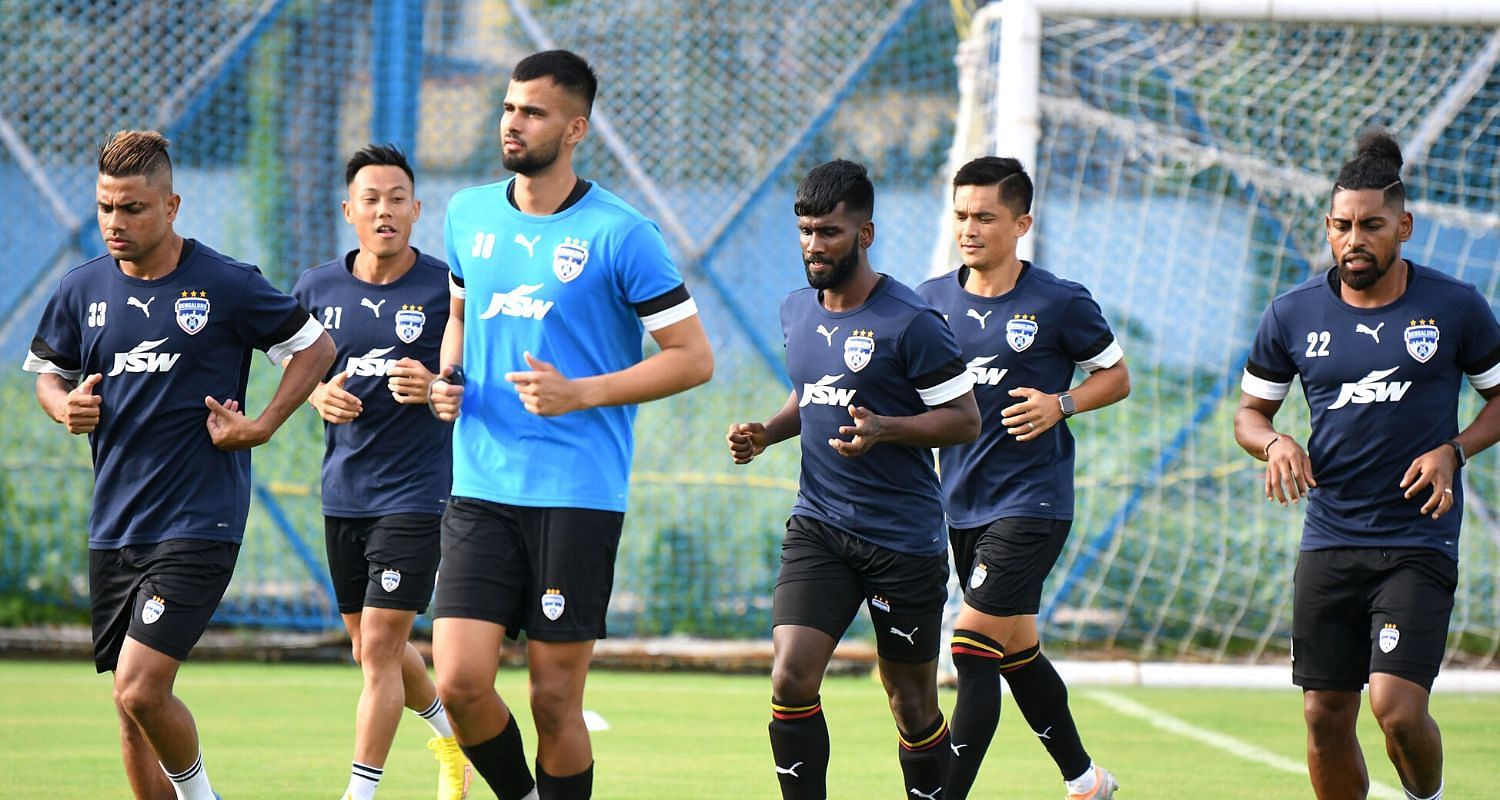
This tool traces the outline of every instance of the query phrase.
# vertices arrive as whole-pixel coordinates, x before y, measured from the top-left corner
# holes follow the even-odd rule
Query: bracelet
[[[1274,444],[1282,440],[1283,436],[1279,434],[1275,434],[1271,440],[1267,442],[1263,449],[1263,456],[1269,461],[1269,450]]]

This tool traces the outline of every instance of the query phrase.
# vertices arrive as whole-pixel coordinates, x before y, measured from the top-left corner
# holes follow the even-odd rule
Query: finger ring
[[[1453,489],[1451,488],[1446,488],[1442,491],[1447,494],[1453,494]]]
[[[1029,431],[1034,430],[1036,426],[1034,422],[1028,422],[1028,429]]]

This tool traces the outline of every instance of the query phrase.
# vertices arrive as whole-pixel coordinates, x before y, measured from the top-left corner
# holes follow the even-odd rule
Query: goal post
[[[1259,492],[1259,466],[1237,448],[1230,432],[1242,364],[1260,313],[1272,297],[1332,264],[1321,225],[1333,176],[1366,126],[1391,128],[1404,150],[1408,198],[1417,225],[1403,255],[1473,283],[1493,302],[1500,294],[1500,4],[1485,0],[1004,0],[977,11],[957,56],[961,100],[945,177],[980,154],[1017,157],[1036,181],[1035,227],[1020,243],[1020,256],[1091,288],[1124,345],[1135,388],[1126,402],[1070,422],[1078,435],[1078,508],[1071,539],[1047,586],[1042,611],[1050,641],[1077,641],[1146,658],[1245,660],[1284,655],[1290,626],[1290,585],[1303,513],[1267,504]],[[1448,655],[1492,665],[1500,648],[1500,519],[1500,473],[1490,460],[1464,472],[1468,500],[1461,543],[1463,565]],[[951,191],[930,265],[933,275],[953,268]],[[1306,435],[1306,409],[1300,398],[1285,405],[1277,422]],[[1466,390],[1460,419],[1472,419],[1478,399]]]

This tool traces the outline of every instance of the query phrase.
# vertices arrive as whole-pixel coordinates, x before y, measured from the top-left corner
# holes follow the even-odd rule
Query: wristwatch
[[[1450,439],[1443,442],[1453,448],[1455,452],[1457,460],[1457,466],[1461,468],[1466,464],[1466,454],[1461,444],[1455,439]]]
[[[1057,396],[1063,418],[1069,418],[1076,414],[1076,405],[1074,399],[1070,393],[1065,392]],[[1462,463],[1462,455],[1460,455],[1460,460]]]

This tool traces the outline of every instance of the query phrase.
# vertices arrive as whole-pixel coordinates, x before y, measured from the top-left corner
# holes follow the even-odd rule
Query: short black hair
[[[866,219],[873,216],[874,200],[874,188],[863,165],[848,160],[838,159],[820,165],[812,169],[797,187],[794,209],[796,216],[820,216],[832,213],[841,201],[849,212],[865,212]]]
[[[511,74],[511,80],[522,82],[548,77],[569,92],[585,102],[585,117],[590,114],[596,95],[598,83],[596,74],[584,59],[571,51],[558,49],[540,52],[527,56],[517,63]]]
[[[1383,191],[1385,203],[1404,207],[1405,194],[1404,185],[1400,176],[1400,170],[1404,162],[1399,144],[1388,130],[1377,127],[1366,130],[1357,140],[1356,155],[1341,167],[1329,198],[1344,190],[1357,190],[1378,189]]]
[[[969,161],[958,170],[953,179],[953,187],[966,186],[998,186],[1001,202],[1018,217],[1030,213],[1034,189],[1032,181],[1019,160],[1007,157],[985,156]]]
[[[348,161],[345,169],[346,187],[351,184],[360,170],[367,166],[397,166],[408,176],[414,188],[415,182],[414,173],[404,153],[394,144],[372,144],[366,145],[354,154]]]

